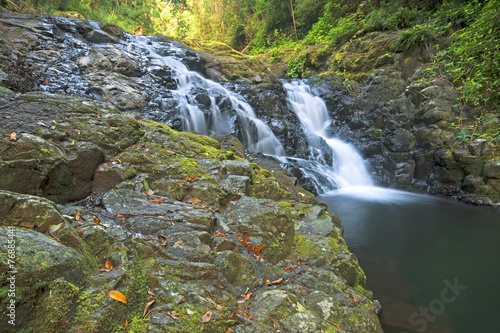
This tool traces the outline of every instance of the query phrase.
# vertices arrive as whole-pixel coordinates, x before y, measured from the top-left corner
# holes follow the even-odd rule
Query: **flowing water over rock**
[[[92,47],[75,37],[78,28],[72,20],[51,17],[46,21],[56,21],[53,32],[57,37],[57,45],[63,49],[59,60],[47,66],[44,75],[46,79],[40,88],[44,91],[101,99],[109,101],[125,111],[138,111],[144,114],[147,119],[163,122],[177,129],[206,135],[221,134],[236,134],[247,148],[253,151],[279,156],[284,154],[283,147],[266,124],[257,118],[251,106],[240,96],[230,91],[214,81],[206,79],[199,73],[188,68],[187,64],[193,68],[201,71],[200,59],[196,54],[180,44],[160,37],[140,36],[125,34],[124,38],[113,42],[106,41]],[[94,22],[88,21],[94,31],[102,31]]]
[[[267,124],[257,117],[254,111],[241,95],[227,88],[238,89],[237,84],[224,86],[203,76],[202,59],[194,52],[177,42],[160,37],[140,36],[125,34],[119,39],[98,39],[92,46],[82,41],[89,39],[89,34],[74,20],[51,17],[44,20],[53,25],[46,34],[56,38],[45,41],[47,47],[56,45],[62,50],[57,61],[49,62],[43,75],[45,79],[39,88],[43,91],[73,95],[108,101],[127,112],[139,112],[147,119],[163,122],[175,129],[207,135],[229,134],[237,136],[248,150],[273,156],[290,169],[294,169],[311,184],[308,188],[319,193],[346,186],[369,186],[373,183],[362,158],[352,146],[327,134],[327,129],[332,123],[324,102],[318,97],[312,95],[308,86],[298,81],[284,83],[291,114],[295,113],[300,121],[309,145],[307,156],[286,156],[283,146]],[[92,37],[104,32],[96,22],[88,22],[88,30],[93,32]]]
[[[311,160],[292,158],[287,159],[298,164],[304,171],[305,176],[313,179],[319,193],[330,191],[333,189],[354,186],[372,186],[373,182],[363,159],[353,146],[337,138],[331,137],[327,132],[332,122],[325,104],[322,99],[312,94],[309,87],[301,81],[294,81],[290,83],[283,83],[287,91],[289,103],[301,122],[308,139]],[[330,151],[333,157],[330,162],[326,156]]]

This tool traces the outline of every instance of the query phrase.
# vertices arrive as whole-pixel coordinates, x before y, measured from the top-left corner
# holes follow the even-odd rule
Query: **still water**
[[[345,229],[344,236],[350,249],[357,257],[367,276],[367,286],[384,307],[381,319],[385,333],[467,333],[500,332],[500,210],[470,206],[446,199],[372,187],[350,187],[318,196],[320,200],[327,202],[330,210],[340,217]]]

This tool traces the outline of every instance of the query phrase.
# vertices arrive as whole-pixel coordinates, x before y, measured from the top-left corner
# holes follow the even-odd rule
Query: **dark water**
[[[330,211],[336,213],[341,219],[345,228],[344,236],[350,249],[358,258],[367,276],[367,288],[373,291],[384,307],[381,319],[385,333],[417,332],[422,333],[465,333],[500,332],[500,210],[472,206],[445,199],[390,190],[363,188],[324,194],[318,198],[328,203]]]

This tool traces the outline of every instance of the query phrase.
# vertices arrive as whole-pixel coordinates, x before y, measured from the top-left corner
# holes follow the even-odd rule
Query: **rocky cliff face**
[[[0,235],[2,272],[11,271],[14,260],[15,295],[10,294],[11,277],[2,273],[0,283],[2,317],[0,331],[9,332],[7,305],[14,300],[16,329],[33,332],[188,332],[331,332],[335,331],[382,332],[377,316],[380,306],[365,289],[365,275],[343,241],[340,220],[310,193],[295,184],[295,177],[268,162],[267,170],[247,158],[240,142],[231,135],[219,136],[219,141],[200,135],[176,131],[182,123],[168,95],[175,85],[167,68],[154,67],[146,73],[141,69],[141,53],[135,60],[118,47],[119,41],[127,36],[118,28],[109,24],[54,17],[39,18],[3,12],[0,19],[0,131]],[[224,72],[213,70],[215,61],[180,46],[185,64],[215,78],[224,79]],[[272,118],[265,100],[283,93],[272,87],[273,78],[262,75],[259,79],[272,85],[249,90],[248,97],[269,88],[269,97],[254,102],[263,107],[257,112]],[[285,141],[294,120],[283,119],[274,125]],[[161,120],[172,126],[142,119],[162,109]],[[194,95],[201,106],[206,102],[206,95],[201,91]],[[14,241],[16,248],[12,259],[7,249]],[[293,137],[285,149],[297,149]]]

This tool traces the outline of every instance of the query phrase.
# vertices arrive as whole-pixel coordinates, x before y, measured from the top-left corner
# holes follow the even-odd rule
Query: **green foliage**
[[[500,29],[498,23],[500,19],[500,0],[491,0],[484,4],[474,0],[461,8],[452,10],[447,6],[438,14],[439,22],[455,17],[461,17],[461,24],[469,24],[450,35],[451,43],[447,48],[437,54],[433,67],[429,69],[428,75],[446,75],[455,83],[462,97],[462,101],[467,104],[488,109],[498,108],[500,103],[499,90],[500,92]],[[452,28],[454,25],[449,22],[448,27]]]
[[[402,32],[395,45],[395,50],[405,50],[410,49],[413,45],[421,43],[427,44],[425,43],[435,42],[438,37],[442,36],[446,32],[444,30],[434,24],[421,24],[413,27],[403,32]]]
[[[288,63],[287,76],[287,77],[294,78],[301,78],[307,74],[309,70],[308,67],[310,63],[309,59],[309,55],[307,52],[306,54],[302,54],[295,58],[290,59]]]

